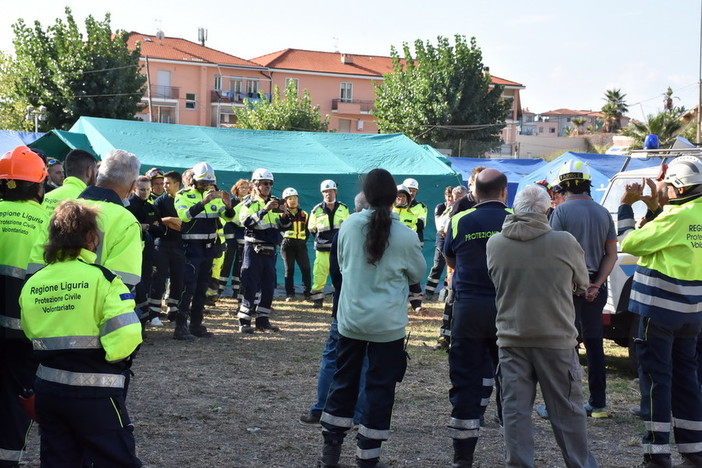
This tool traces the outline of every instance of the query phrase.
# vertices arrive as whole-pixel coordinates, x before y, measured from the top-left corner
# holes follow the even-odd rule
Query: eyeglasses
[[[263,181],[259,181],[258,180],[257,185],[268,186],[273,186],[273,182],[272,181],[268,181],[264,180]]]
[[[46,163],[47,167],[50,167],[57,164],[61,164],[62,163],[58,160],[53,158],[48,158]]]

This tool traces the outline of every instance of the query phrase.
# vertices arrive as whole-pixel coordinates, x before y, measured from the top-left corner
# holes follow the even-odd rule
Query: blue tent
[[[8,130],[0,130],[0,155],[15,148],[15,147],[29,144],[40,138],[45,133],[37,132],[31,132]]]
[[[476,167],[481,165],[499,170],[507,176],[508,182],[508,205],[511,206],[519,183],[525,176],[533,172],[547,163],[540,158],[528,159],[497,159],[475,158],[448,157],[451,167],[462,176],[465,186],[469,179],[471,171]]]
[[[565,161],[573,159],[589,163],[592,177],[592,197],[599,202],[604,194],[609,182],[610,178],[620,172],[627,156],[582,153],[572,152],[567,152],[552,161],[540,167],[523,178],[519,184],[517,192],[529,184],[541,180],[546,180],[552,183],[556,183],[559,170]],[[626,170],[640,169],[660,165],[660,158],[648,158],[644,159],[632,158]]]

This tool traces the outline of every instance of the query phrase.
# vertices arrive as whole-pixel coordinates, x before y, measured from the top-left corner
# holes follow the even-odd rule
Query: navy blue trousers
[[[80,398],[60,397],[37,391],[36,400],[36,408],[41,430],[41,468],[70,468],[83,466],[88,461],[99,467],[139,467],[143,465],[136,455],[133,426],[129,417],[123,397],[89,398]]]
[[[378,458],[382,441],[388,439],[395,394],[396,383],[402,380],[407,366],[407,356],[404,350],[404,339],[382,343],[357,340],[341,336],[337,344],[337,367],[329,392],[321,421],[325,443],[342,443],[347,432],[353,425],[354,410],[357,402],[364,359],[368,360],[365,384],[365,397],[357,439],[357,457],[362,460],[373,460]]]
[[[185,255],[186,259],[185,274],[185,286],[181,298],[179,309],[181,313],[190,313],[190,327],[196,327],[202,324],[204,307],[205,307],[206,294],[211,274],[214,256],[217,250],[212,243],[207,243],[196,241],[186,243]]]
[[[589,403],[593,408],[604,408],[606,404],[606,368],[603,344],[602,312],[607,300],[606,282],[600,289],[598,297],[592,302],[587,302],[583,296],[573,296],[576,315],[576,325],[586,350],[586,355],[588,371]]]
[[[241,272],[241,279],[244,290],[244,295],[240,311],[240,313],[251,314],[255,308],[258,314],[262,316],[269,315],[276,283],[276,276],[275,265],[277,257],[277,253],[270,255],[261,254],[255,252],[251,244],[245,242]],[[255,306],[256,295],[259,290],[261,294],[259,305]]]
[[[156,268],[152,277],[151,287],[149,295],[149,302],[153,307],[152,311],[157,312],[160,310],[161,299],[165,291],[166,282],[170,277],[169,296],[167,301],[169,308],[169,312],[174,312],[180,302],[184,287],[185,253],[182,243],[165,242],[161,241],[156,244],[156,254],[155,256]]]
[[[639,360],[642,397],[641,411],[647,430],[644,434],[643,440],[644,452],[669,456],[670,425],[672,412],[675,440],[680,453],[702,453],[702,401],[697,374],[697,340],[702,324],[698,323],[686,323],[677,327],[671,327],[657,322],[647,317],[642,317],[637,342],[637,352]]]
[[[0,467],[17,466],[23,453],[31,421],[21,407],[19,397],[23,390],[32,388],[38,363],[35,358],[31,342],[26,339],[8,339],[2,335],[0,339]]]
[[[451,325],[451,345],[448,358],[451,387],[449,394],[452,410],[449,426],[449,432],[454,441],[454,449],[457,454],[467,458],[471,457],[477,444],[480,421],[489,402],[493,387],[497,383],[495,379],[498,357],[495,319],[496,315],[495,299],[491,296],[483,297],[474,296],[466,297],[465,293],[456,292]],[[498,388],[496,394],[498,417],[501,418],[501,405]]]

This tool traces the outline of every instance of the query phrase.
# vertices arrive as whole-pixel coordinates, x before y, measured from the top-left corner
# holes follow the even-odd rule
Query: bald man
[[[443,252],[448,266],[454,268],[452,283],[455,296],[451,329],[451,346],[449,352],[449,363],[451,386],[449,395],[453,410],[448,425],[454,448],[453,468],[465,468],[473,466],[473,456],[477,444],[480,422],[490,398],[495,380],[495,372],[498,360],[496,330],[495,288],[488,273],[486,257],[486,244],[491,236],[501,231],[505,217],[510,213],[505,204],[507,196],[507,177],[496,169],[485,169],[476,176],[474,189],[477,203],[473,209],[459,213],[452,217],[447,233]],[[499,390],[496,394],[498,417],[501,421]]]

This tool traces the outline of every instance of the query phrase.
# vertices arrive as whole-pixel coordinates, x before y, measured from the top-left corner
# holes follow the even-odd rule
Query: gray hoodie
[[[583,294],[590,283],[582,249],[576,239],[569,232],[552,230],[545,214],[517,213],[506,217],[501,233],[493,235],[487,243],[487,261],[489,273],[496,288],[497,316],[496,320],[498,343],[499,347],[532,347],[562,349],[575,347],[577,334],[572,294]]]

